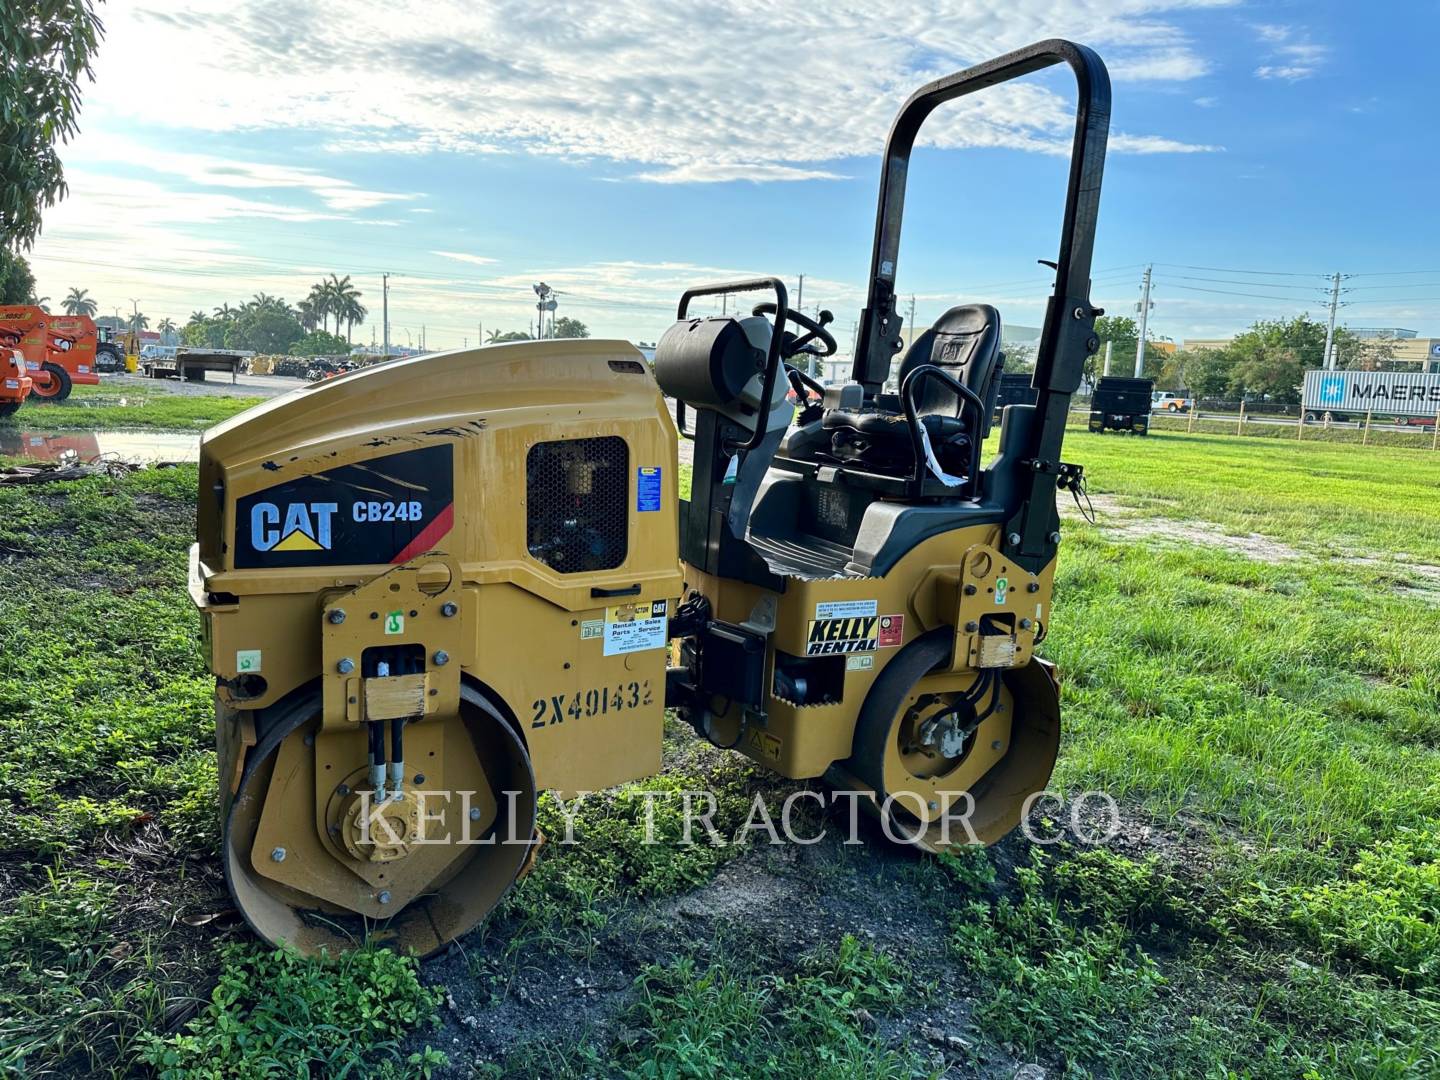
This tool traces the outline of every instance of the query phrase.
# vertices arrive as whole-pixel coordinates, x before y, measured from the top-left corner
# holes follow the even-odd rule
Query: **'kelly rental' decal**
[[[399,452],[302,476],[238,499],[235,529],[235,563],[238,568],[341,565],[405,562],[431,549],[453,527],[453,455],[449,444]]]

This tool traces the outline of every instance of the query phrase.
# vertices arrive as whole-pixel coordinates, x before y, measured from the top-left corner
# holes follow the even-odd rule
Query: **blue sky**
[[[1319,309],[1329,272],[1345,272],[1343,321],[1356,326],[1400,325],[1440,337],[1440,145],[1434,141],[1440,74],[1423,46],[1440,32],[1440,3],[1333,3],[1130,0],[965,0],[864,6],[850,0],[701,6],[649,0],[535,5],[411,0],[381,5],[310,0],[118,0],[102,7],[109,33],[86,99],[82,136],[64,151],[72,197],[51,212],[33,255],[42,295],[88,287],[106,313],[135,301],[155,321],[266,291],[297,300],[322,273],[352,274],[374,316],[356,340],[378,333],[381,271],[392,272],[391,339],[453,348],[493,327],[527,329],[536,279],[561,289],[560,312],[584,319],[597,334],[651,340],[664,330],[684,285],[744,273],[806,274],[805,306],[829,305],[848,334],[868,267],[879,150],[894,109],[920,83],[1038,38],[1065,35],[1100,50],[1115,81],[1112,137],[1095,259],[1095,299],[1117,314],[1133,306],[1143,263],[1156,264],[1152,332],[1176,339],[1224,335],[1262,318]],[[1052,72],[935,115],[913,172],[899,282],[922,324],[956,301],[994,301],[1010,323],[1038,324],[1046,277],[1034,260],[1054,257],[1068,141],[1069,87]]]

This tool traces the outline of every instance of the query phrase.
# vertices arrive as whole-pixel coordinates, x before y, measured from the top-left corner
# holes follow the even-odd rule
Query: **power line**
[[[1396,271],[1368,272],[1352,274],[1351,277],[1397,276],[1410,276],[1432,274],[1440,274],[1440,269],[1434,270],[1418,270]]]
[[[1348,301],[1345,306],[1373,304],[1427,303],[1440,303],[1440,296],[1431,296],[1427,297],[1409,297],[1376,299],[1352,301]]]
[[[501,294],[490,299],[507,298],[515,294],[525,295],[529,290],[521,286],[506,286],[456,280],[445,276],[421,271],[403,269],[389,274],[393,278],[434,279],[436,283],[429,287],[436,291],[453,290],[457,291]],[[111,262],[98,268],[150,274],[177,274],[183,276],[230,278],[244,275],[245,269],[217,270],[189,267],[162,267],[135,265],[122,265]],[[566,295],[578,307],[608,307],[670,312],[674,305],[591,296],[586,294],[566,290]],[[71,259],[59,256],[37,255],[31,259],[96,268],[97,264],[92,260]],[[386,271],[362,269],[352,271],[357,275],[380,275]],[[312,268],[295,266],[291,264],[278,264],[292,266],[295,272],[315,273]]]
[[[1214,272],[1260,276],[1304,277],[1325,278],[1325,274],[1311,273],[1270,271],[1262,270],[1250,270],[1181,264],[1156,263],[1160,266],[1168,266],[1174,268]]]
[[[1293,285],[1281,283],[1274,283],[1249,281],[1186,275],[1171,275],[1175,280],[1194,281],[1199,281],[1222,284],[1239,285],[1246,285],[1271,289],[1286,289],[1314,291],[1315,286],[1307,285]]]
[[[1367,291],[1393,289],[1405,289],[1429,287],[1440,287],[1440,282],[1418,283],[1410,283],[1406,282],[1382,285],[1360,286],[1353,286],[1345,291]]]
[[[1183,290],[1197,292],[1239,296],[1256,299],[1273,300],[1308,307],[1318,306],[1318,301],[1308,304],[1302,304],[1299,297],[1259,294],[1229,290],[1224,290],[1174,284],[1169,287]]]

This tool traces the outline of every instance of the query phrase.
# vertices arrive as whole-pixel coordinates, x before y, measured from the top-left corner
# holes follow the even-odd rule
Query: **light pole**
[[[552,334],[553,332],[553,313],[556,309],[555,291],[546,282],[537,282],[532,287],[537,296],[537,313],[536,336],[537,340],[545,338],[545,317],[546,311],[552,313]]]

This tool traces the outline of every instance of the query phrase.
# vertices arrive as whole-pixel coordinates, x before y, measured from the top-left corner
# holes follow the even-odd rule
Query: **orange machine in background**
[[[20,351],[14,348],[0,348],[0,419],[13,415],[31,392],[33,383],[27,373],[24,358]]]
[[[32,392],[37,398],[58,401],[68,397],[74,384],[98,385],[100,381],[97,366],[100,355],[108,353],[111,364],[122,365],[124,358],[116,344],[101,341],[93,319],[87,316],[53,315],[34,305],[0,305],[0,349],[16,347],[23,355],[27,372],[33,383]]]

